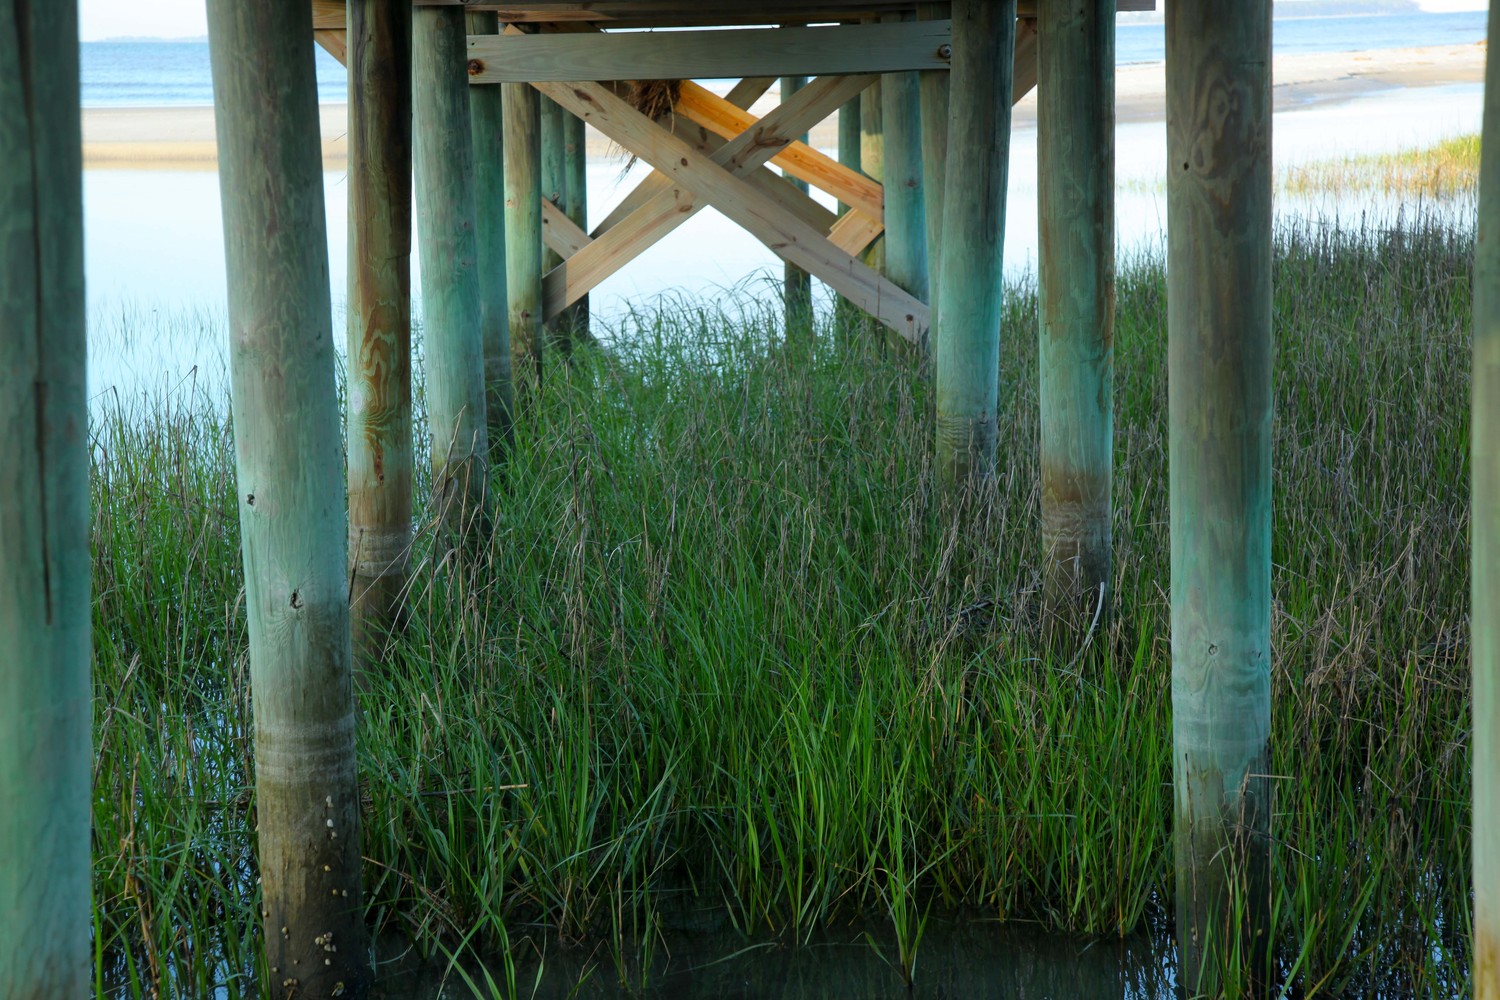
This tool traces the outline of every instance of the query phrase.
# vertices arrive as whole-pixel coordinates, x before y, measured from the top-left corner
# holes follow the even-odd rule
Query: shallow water
[[[149,391],[190,376],[212,391],[223,392],[223,324],[226,283],[217,173],[210,171],[95,171],[85,173],[85,255],[91,328],[91,393]],[[730,288],[752,303],[776,300],[781,263],[760,243],[711,209],[701,212],[602,285],[590,296],[593,315],[605,334],[631,313],[666,296],[718,306],[731,302]],[[1479,84],[1394,90],[1334,104],[1288,110],[1275,115],[1273,138],[1278,168],[1332,156],[1424,147],[1444,138],[1478,130],[1482,90]],[[1121,256],[1160,251],[1166,241],[1165,124],[1122,124],[1117,130],[1117,239]],[[1036,132],[1024,127],[1013,134],[1004,255],[1008,280],[1023,280],[1034,273],[1038,243]],[[1403,207],[1393,198],[1362,192],[1334,197],[1281,199],[1277,211],[1287,219],[1378,225],[1392,222]],[[324,175],[335,342],[342,350],[346,268],[347,188],[341,172]],[[623,175],[620,162],[592,162],[589,171],[591,216],[603,218],[646,171],[642,165]],[[1465,205],[1428,205],[1427,211],[1464,211]],[[414,291],[420,295],[420,276],[413,274]]]
[[[545,935],[513,942],[513,967],[494,962],[486,968],[505,996],[512,980],[520,996],[598,1000],[629,997],[644,1000],[814,1000],[925,998],[929,1000],[1023,1000],[1027,998],[1109,998],[1148,1000],[1174,995],[1174,949],[1163,927],[1147,927],[1124,938],[1092,940],[1048,933],[1033,925],[998,920],[978,913],[930,918],[920,939],[909,985],[899,966],[897,942],[885,924],[857,922],[822,932],[797,945],[773,939],[746,939],[731,928],[660,927],[647,938],[627,937],[624,949],[630,960],[615,962],[613,942],[603,940],[565,945]],[[377,996],[390,1000],[457,1000],[474,996],[473,982],[484,988],[487,970],[471,962],[460,969],[447,961],[422,962],[394,936],[380,943]]]

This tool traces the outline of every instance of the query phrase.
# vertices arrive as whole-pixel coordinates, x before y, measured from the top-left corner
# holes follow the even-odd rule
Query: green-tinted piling
[[[1002,259],[1011,121],[1011,98],[1015,28],[1015,0],[955,0],[949,153],[943,228],[943,259],[940,291],[941,315],[936,337],[937,404],[936,463],[947,488],[958,490],[972,480],[986,480],[994,475],[997,435],[998,373],[1003,266]]]
[[[805,340],[811,336],[813,316],[812,278],[805,270],[788,262],[784,267],[784,320],[786,336],[789,341],[800,339]],[[781,101],[785,102],[808,83],[807,76],[782,77],[780,84]],[[786,176],[785,180],[802,193],[807,194],[810,186],[805,182]],[[805,144],[808,140],[808,136],[804,134],[798,138]]]
[[[948,140],[950,73],[946,70],[921,72],[919,81],[924,209],[927,239],[929,303],[931,308],[933,326],[937,324],[937,292],[940,287],[942,233]],[[944,20],[952,18],[951,3],[918,3],[917,12],[918,20]]]
[[[486,523],[489,453],[476,227],[474,158],[467,81],[465,16],[461,7],[414,7],[413,73],[415,118],[415,165],[422,292],[426,398],[430,425],[433,499],[450,537],[466,537]]]
[[[348,5],[349,141],[349,249],[347,331],[347,446],[351,625],[356,666],[363,672],[376,668],[390,630],[400,622],[412,542],[413,423],[411,381],[411,13],[407,0],[359,0]]]
[[[875,82],[860,95],[861,138],[860,147],[860,169],[870,178],[883,184],[885,176],[884,160],[885,156],[883,124],[883,79]],[[863,259],[870,266],[883,274],[885,270],[885,237],[883,233],[866,251]],[[887,209],[886,220],[890,216]]]
[[[897,285],[925,302],[929,297],[929,272],[924,194],[920,89],[918,73],[913,72],[883,74],[881,82],[885,227],[885,274]],[[884,19],[898,21],[913,15],[887,14]]]
[[[15,0],[0,16],[0,147],[9,153],[0,163],[0,460],[6,469],[0,489],[0,738],[0,997],[28,1000],[93,996],[91,929],[91,636],[88,471],[89,457],[83,272],[78,23],[77,5],[43,0]]]
[[[1481,149],[1478,240],[1474,268],[1471,446],[1471,568],[1473,727],[1472,770],[1472,838],[1474,902],[1473,935],[1473,987],[1475,1000],[1500,1000],[1500,614],[1500,521],[1500,59],[1487,58]],[[1488,24],[1489,54],[1500,50],[1500,19],[1492,7]]]
[[[838,157],[840,164],[854,170],[861,170],[862,156],[862,105],[865,95],[859,95],[849,101],[840,108],[838,115]],[[847,299],[839,295],[834,302],[835,330],[842,334],[852,333],[861,321],[862,311]],[[849,206],[839,202],[838,213],[841,217],[849,211]]]
[[[540,97],[541,197],[566,214],[567,165],[566,160],[566,118],[571,117],[560,105],[548,98]],[[569,317],[565,312],[546,324],[548,345],[557,349],[565,356],[571,348]],[[562,257],[543,243],[543,275],[562,263]]]
[[[1040,235],[1039,293],[1040,317],[1039,347],[1044,599],[1050,625],[1062,639],[1071,631],[1080,637],[1103,616],[1111,570],[1111,498],[1113,398],[1114,254],[1114,4],[1100,0],[1055,0],[1039,7],[1038,176]]]
[[[523,385],[535,386],[540,378],[543,358],[542,241],[541,210],[542,183],[541,170],[540,94],[528,84],[501,83],[504,111],[506,240],[511,349],[516,380]]]
[[[322,170],[310,6],[303,0],[210,0],[208,14],[229,296],[231,390],[254,719],[256,818],[266,964],[274,995],[364,997],[370,989],[371,971],[361,897],[360,800],[356,768],[342,448],[337,404]]]
[[[588,212],[587,143],[586,122],[571,113],[564,112],[565,198],[565,213],[582,231],[589,231]],[[586,294],[567,311],[574,338],[586,340],[589,336],[589,299]]]
[[[1271,0],[1246,0],[1232,5],[1168,4],[1166,14],[1168,177],[1168,281],[1172,672],[1177,930],[1182,981],[1190,994],[1262,994],[1270,924],[1270,715],[1272,351],[1271,324]]]
[[[513,439],[514,394],[507,291],[505,235],[502,102],[498,86],[477,86],[469,88],[469,102],[474,152],[474,194],[485,389],[487,430],[492,456],[500,462],[508,452]],[[482,12],[466,14],[467,29],[470,35],[498,33],[498,23],[494,13]]]

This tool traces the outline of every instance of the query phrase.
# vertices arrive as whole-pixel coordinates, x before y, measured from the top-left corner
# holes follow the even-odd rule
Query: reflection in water
[[[910,987],[898,967],[898,944],[886,924],[858,922],[833,928],[795,946],[774,940],[747,940],[730,927],[704,928],[662,927],[648,939],[629,939],[617,950],[611,941],[566,945],[541,937],[513,943],[513,965],[467,963],[461,970],[444,961],[423,963],[394,939],[382,942],[381,993],[388,1000],[449,1000],[490,995],[489,981],[499,987],[494,996],[527,996],[589,1000],[630,997],[654,1000],[847,1000],[851,998],[930,998],[934,1000],[1046,1000],[1050,998],[1125,998],[1143,1000],[1172,996],[1174,948],[1160,919],[1124,939],[1089,940],[1046,933],[1033,926],[975,915],[930,918],[921,937]],[[622,949],[630,958],[620,963],[614,956]]]

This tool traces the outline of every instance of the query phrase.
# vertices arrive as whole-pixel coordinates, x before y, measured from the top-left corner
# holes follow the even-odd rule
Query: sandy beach
[[[1485,45],[1477,44],[1360,52],[1283,55],[1274,62],[1275,106],[1277,110],[1338,102],[1384,90],[1483,82]],[[216,144],[212,108],[85,109],[82,115],[84,166],[96,169],[213,169],[216,165]],[[1164,64],[1123,65],[1117,72],[1117,117],[1120,122],[1160,121],[1164,116]],[[347,108],[343,105],[323,105],[321,111],[323,158],[328,169],[342,168],[347,156]],[[1036,125],[1036,96],[1034,92],[1015,107],[1015,123],[1019,128]],[[826,149],[836,145],[836,123],[831,119],[813,132],[814,143]],[[589,152],[596,156],[619,155],[619,151],[601,135],[590,131]],[[754,110],[763,114],[775,102],[765,101]]]

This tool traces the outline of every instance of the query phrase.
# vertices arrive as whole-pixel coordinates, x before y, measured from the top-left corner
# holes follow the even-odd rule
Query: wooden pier
[[[759,0],[577,0],[461,3],[457,0],[209,0],[230,284],[234,407],[253,681],[267,968],[281,997],[366,996],[372,976],[363,930],[353,725],[357,672],[382,670],[383,638],[405,621],[413,478],[409,184],[416,175],[431,471],[454,550],[487,527],[486,497],[528,401],[590,292],[703,208],[713,207],[776,252],[793,282],[808,274],[898,336],[935,355],[937,487],[957,501],[991,486],[997,462],[1002,255],[1011,103],[1040,86],[1043,577],[1052,634],[1074,648],[1110,609],[1113,340],[1113,44],[1116,10],[1152,9],[1152,0]],[[1172,587],[1178,930],[1188,991],[1214,995],[1231,976],[1265,990],[1271,814],[1267,758],[1270,711],[1270,0],[1171,7],[1168,11]],[[10,477],[0,509],[0,620],[10,623],[0,697],[0,996],[81,996],[88,984],[87,600],[80,284],[76,16],[69,6],[19,0],[0,20],[0,52],[32,72],[9,74],[0,130],[23,155],[0,167],[3,345],[11,384],[0,443]],[[350,67],[351,238],[347,482],[341,483],[311,46],[314,39]],[[582,173],[582,128],[593,128],[654,169],[616,210],[589,226]],[[1493,553],[1494,463],[1475,466],[1489,492],[1476,505],[1475,554]],[[808,146],[809,129],[839,114],[839,156]],[[1493,554],[1475,577],[1475,616],[1496,587]],[[1481,934],[1494,933],[1495,893],[1479,884]],[[1485,217],[1495,215],[1496,173],[1486,145]],[[748,110],[780,79],[781,103],[761,117]],[[1478,273],[1493,326],[1493,253]],[[1494,984],[1495,949],[1481,946],[1479,983]],[[1476,643],[1488,678],[1498,667],[1493,639]],[[1488,406],[1497,393],[1476,365],[1476,398]],[[1493,776],[1500,743],[1478,743]],[[736,80],[725,97],[693,81]],[[641,82],[657,82],[660,103],[641,101]],[[56,870],[55,879],[25,877],[34,862]],[[811,198],[809,187],[838,201],[838,213]]]

